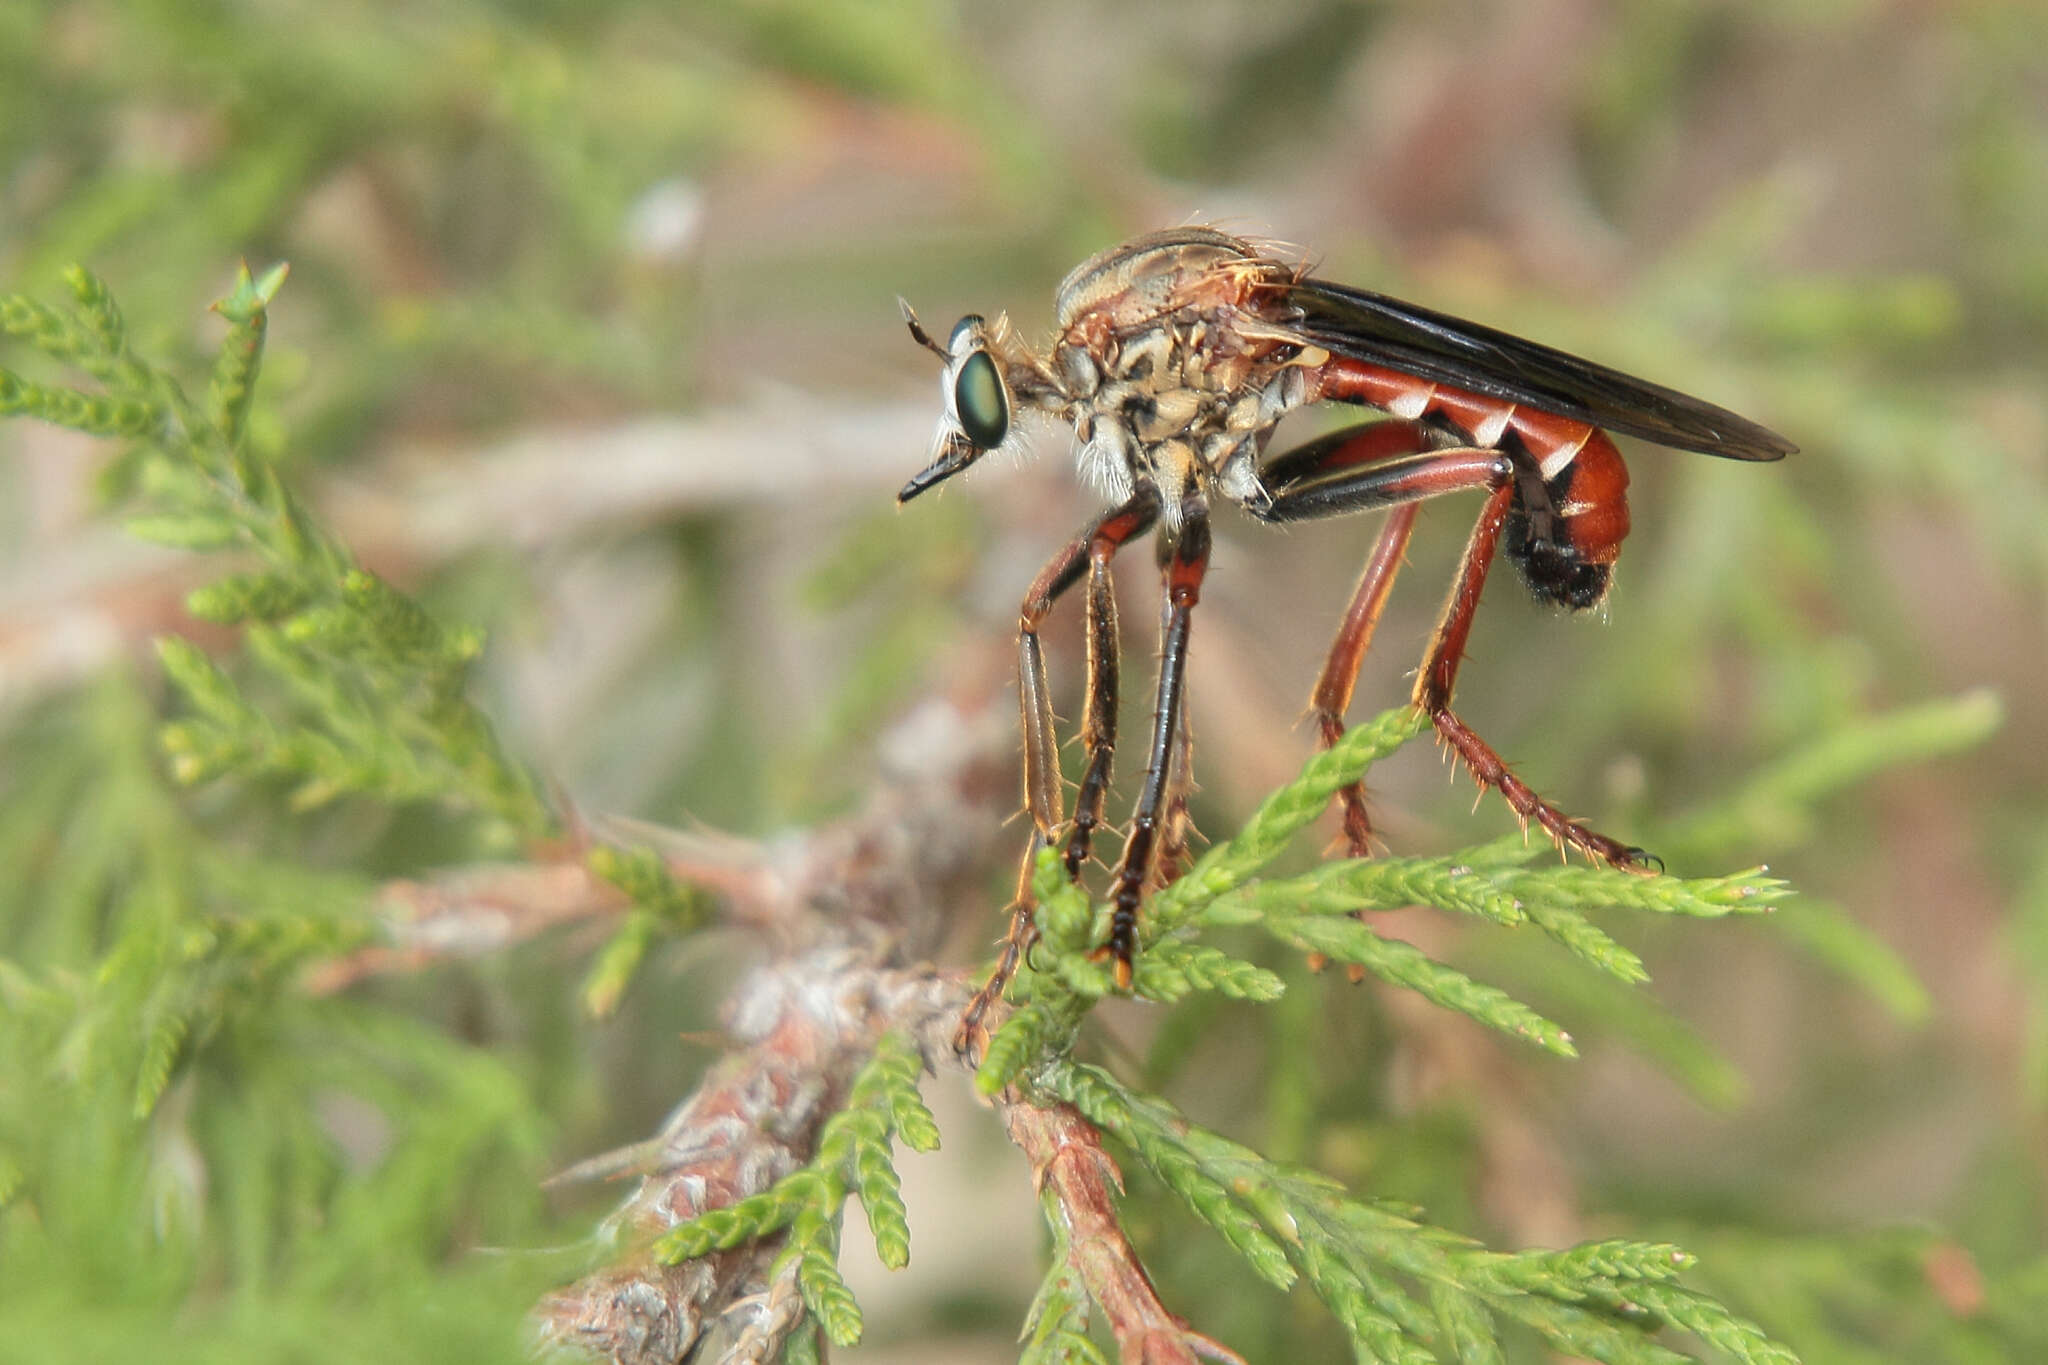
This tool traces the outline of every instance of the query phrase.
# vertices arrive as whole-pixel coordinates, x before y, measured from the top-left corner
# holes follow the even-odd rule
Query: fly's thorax
[[[1126,498],[1141,484],[1158,488],[1167,507],[1176,506],[1183,492],[1212,488],[1235,501],[1256,502],[1262,495],[1255,460],[1275,421],[1306,395],[1306,379],[1287,363],[1298,349],[1272,336],[1253,314],[1260,289],[1293,275],[1290,268],[1243,241],[1212,229],[1191,227],[1150,234],[1100,254],[1068,275],[1057,295],[1058,331],[1045,368],[1064,393],[1063,414],[1076,431],[1078,466],[1083,477],[1110,498]]]
[[[1268,375],[1260,383],[1244,387],[1224,408],[1219,428],[1207,434],[1202,451],[1203,462],[1212,472],[1218,491],[1233,501],[1258,511],[1272,500],[1258,473],[1258,460],[1279,419],[1302,402],[1308,386],[1300,369],[1283,366]]]
[[[1157,320],[1133,334],[1097,337],[1088,345],[1071,334],[1055,345],[1050,368],[1067,386],[1064,414],[1076,430],[1078,467],[1086,480],[1112,498],[1126,497],[1141,483],[1157,486],[1170,506],[1181,489],[1211,486],[1233,501],[1255,503],[1265,495],[1256,475],[1256,459],[1278,418],[1310,397],[1310,378],[1274,347],[1245,339],[1213,317],[1186,312]]]
[[[1055,294],[1058,326],[1063,335],[1085,327],[1128,333],[1191,305],[1203,306],[1243,302],[1254,282],[1287,271],[1280,263],[1267,260],[1248,242],[1207,227],[1182,227],[1146,234],[1096,255],[1070,272]]]

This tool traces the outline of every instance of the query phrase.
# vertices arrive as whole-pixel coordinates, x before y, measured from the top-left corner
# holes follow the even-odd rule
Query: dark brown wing
[[[1798,449],[1791,442],[1764,427],[1717,406],[1525,339],[1372,292],[1308,277],[1280,287],[1283,310],[1300,316],[1281,325],[1325,350],[1471,392],[1507,400],[1671,447],[1742,460],[1773,461]]]

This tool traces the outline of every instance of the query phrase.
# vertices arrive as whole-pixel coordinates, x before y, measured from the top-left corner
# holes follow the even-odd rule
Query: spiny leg
[[[1120,641],[1110,562],[1119,548],[1151,526],[1157,511],[1157,498],[1148,494],[1142,506],[1125,505],[1098,525],[1088,548],[1087,651],[1089,686],[1083,714],[1082,735],[1088,761],[1077,794],[1075,812],[1064,852],[1064,864],[1069,880],[1077,880],[1090,852],[1093,834],[1099,825],[1111,777],[1115,749],[1119,684]]]
[[[1051,844],[1064,816],[1055,727],[1039,629],[1054,604],[1092,562],[1093,546],[1109,527],[1116,546],[1147,529],[1157,514],[1158,495],[1146,488],[1092,524],[1049,560],[1031,585],[1020,607],[1018,648],[1020,725],[1023,741],[1023,779],[1025,806],[1032,823],[1010,912],[1010,921],[995,968],[965,1009],[954,1040],[957,1051],[975,1052],[983,1020],[992,1003],[1001,995],[1036,935],[1033,877],[1038,853]]]
[[[1421,422],[1389,420],[1338,431],[1273,460],[1262,475],[1276,496],[1267,516],[1282,522],[1391,505],[1389,517],[1357,583],[1312,695],[1310,714],[1317,724],[1320,746],[1330,748],[1345,734],[1344,720],[1361,666],[1409,542],[1421,499],[1466,488],[1484,487],[1508,476],[1507,460],[1501,453],[1466,447],[1440,448],[1451,436]],[[1338,792],[1348,856],[1370,855],[1371,824],[1362,783],[1349,784]]]
[[[982,1042],[982,1023],[989,1008],[1002,994],[1022,958],[1036,937],[1035,914],[1036,904],[1032,884],[1038,854],[1048,843],[1034,826],[1021,863],[1016,890],[1009,907],[1010,917],[995,966],[984,983],[963,1011],[953,1039],[954,1051],[979,1058]]]
[[[1311,716],[1317,724],[1321,748],[1333,748],[1345,733],[1344,721],[1359,672],[1411,536],[1420,504],[1407,504],[1392,510],[1357,583],[1311,698]],[[1352,782],[1338,791],[1348,857],[1370,857],[1372,828],[1362,782]]]
[[[1162,886],[1176,879],[1188,864],[1190,839],[1193,829],[1188,800],[1194,789],[1192,770],[1192,731],[1189,707],[1183,683],[1183,696],[1170,764],[1168,788],[1155,867],[1157,883]],[[1166,612],[1171,610],[1169,601],[1162,604]],[[1162,636],[1168,623],[1162,619]]]
[[[1455,680],[1481,593],[1516,492],[1512,482],[1498,487],[1487,499],[1464,554],[1459,572],[1433,635],[1413,692],[1413,704],[1427,715],[1439,735],[1457,754],[1482,788],[1498,789],[1525,828],[1534,819],[1562,849],[1573,848],[1624,870],[1647,870],[1648,855],[1566,817],[1513,774],[1497,753],[1472,731],[1449,709]]]
[[[1111,926],[1108,940],[1094,953],[1095,960],[1112,959],[1118,988],[1128,990],[1132,981],[1139,907],[1152,869],[1184,698],[1186,652],[1192,609],[1198,602],[1211,548],[1206,502],[1197,494],[1191,494],[1182,501],[1178,535],[1165,555],[1163,570],[1168,605],[1151,742],[1145,778],[1115,878]]]

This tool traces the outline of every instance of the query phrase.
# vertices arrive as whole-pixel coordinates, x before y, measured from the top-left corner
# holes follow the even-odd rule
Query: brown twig
[[[950,1045],[968,991],[967,978],[918,960],[938,937],[940,905],[956,897],[962,873],[979,870],[1010,793],[1008,720],[997,713],[969,721],[942,706],[912,717],[880,747],[896,757],[897,776],[859,817],[782,844],[777,854],[668,835],[673,865],[684,874],[720,847],[725,918],[766,934],[778,953],[742,980],[723,1010],[732,1050],[647,1142],[579,1164],[557,1180],[639,1176],[637,1188],[603,1225],[617,1255],[606,1267],[547,1296],[535,1314],[542,1342],[629,1365],[683,1361],[758,1362],[772,1359],[809,1320],[791,1273],[776,1273],[782,1237],[668,1266],[651,1249],[662,1232],[760,1192],[812,1159],[820,1131],[884,1032],[906,1030],[933,1068],[965,1083],[973,1072]],[[1071,1269],[1099,1307],[1124,1360],[1135,1362],[1239,1361],[1229,1350],[1193,1331],[1164,1307],[1122,1228],[1116,1204],[1121,1179],[1092,1125],[1066,1105],[1039,1105],[1012,1092],[998,1102],[1008,1133],[1029,1160],[1042,1203],[1063,1232]],[[556,914],[524,913],[519,879],[495,884],[487,897],[447,897],[455,921],[502,933],[563,922],[599,908],[599,898],[565,876]]]
[[[430,880],[396,880],[382,886],[373,908],[385,940],[321,964],[307,974],[303,987],[315,995],[333,994],[371,976],[422,969],[439,960],[484,957],[550,930],[597,918],[615,918],[627,908],[627,897],[574,860],[461,869]]]
[[[636,1192],[607,1220],[606,1232],[627,1251],[614,1264],[549,1296],[538,1308],[541,1335],[549,1346],[574,1346],[623,1365],[698,1359],[737,1363],[770,1360],[804,1315],[788,1277],[770,1278],[781,1237],[674,1265],[664,1264],[648,1250],[653,1239],[675,1226],[763,1191],[810,1160],[821,1125],[842,1103],[848,1084],[883,1032],[904,1027],[929,1050],[940,1050],[967,995],[962,979],[930,969],[881,969],[859,949],[834,945],[764,967],[747,978],[727,1004],[727,1024],[739,1049],[716,1066],[654,1138],[618,1158],[586,1164],[563,1178],[586,1176],[629,1164],[642,1175]]]
[[[1164,1307],[1136,1252],[1125,1235],[1115,1203],[1122,1187],[1120,1170],[1102,1147],[1099,1131],[1068,1104],[1040,1105],[1009,1096],[1001,1105],[1007,1133],[1031,1163],[1035,1183],[1049,1217],[1060,1221],[1069,1264],[1105,1315],[1123,1361],[1159,1365],[1193,1365],[1199,1357],[1243,1365],[1242,1359],[1223,1345],[1194,1331]]]
[[[879,745],[886,783],[859,815],[771,849],[641,829],[637,837],[664,845],[679,876],[721,869],[722,914],[768,937],[777,955],[743,979],[723,1009],[732,1050],[647,1143],[575,1166],[558,1181],[637,1172],[640,1185],[605,1224],[620,1253],[611,1265],[548,1296],[536,1312],[542,1340],[629,1365],[694,1359],[745,1362],[770,1359],[805,1317],[792,1280],[770,1276],[781,1238],[675,1265],[662,1264],[649,1247],[662,1231],[763,1190],[811,1159],[822,1123],[841,1105],[851,1079],[883,1033],[904,1028],[932,1060],[951,1057],[945,1042],[967,994],[962,978],[924,962],[945,923],[939,907],[959,894],[958,879],[979,866],[1000,817],[1009,745],[1006,723],[996,714],[970,717],[935,703],[910,716]]]

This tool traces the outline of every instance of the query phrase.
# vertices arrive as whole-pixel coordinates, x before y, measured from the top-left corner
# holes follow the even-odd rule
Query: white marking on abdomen
[[[1568,445],[1558,446],[1539,460],[1539,468],[1545,481],[1556,479],[1572,461],[1590,438],[1592,427],[1586,427],[1578,440]]]
[[[1495,446],[1506,432],[1516,405],[1510,404],[1484,417],[1472,430],[1472,445],[1489,448]]]
[[[1424,416],[1437,390],[1435,382],[1424,387],[1405,390],[1387,403],[1386,410],[1396,416],[1406,420],[1417,420]]]

